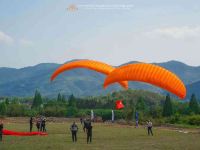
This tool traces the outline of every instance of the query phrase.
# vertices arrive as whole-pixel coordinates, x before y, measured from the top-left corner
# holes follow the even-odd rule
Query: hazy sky
[[[200,1],[194,0],[76,0],[0,0],[0,67],[21,67],[33,65],[40,63],[49,62],[62,63],[74,59],[93,59],[105,62],[114,65],[119,65],[126,62],[135,60],[145,62],[160,62],[172,60],[176,60],[181,61],[190,65],[200,65]]]

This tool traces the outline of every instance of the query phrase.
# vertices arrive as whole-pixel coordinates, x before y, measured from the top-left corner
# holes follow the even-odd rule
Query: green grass
[[[137,129],[133,127],[108,124],[93,124],[93,141],[90,145],[86,143],[86,136],[82,129],[80,124],[78,124],[79,128],[78,137],[78,143],[72,143],[71,138],[71,134],[69,130],[70,123],[48,123],[47,127],[49,135],[47,136],[18,137],[12,136],[4,136],[3,142],[0,143],[0,150],[87,150],[144,150],[142,149],[153,150],[160,149],[165,150],[169,149],[170,150],[174,149],[175,150],[200,150],[200,133],[190,133],[186,134],[184,133],[180,133],[176,131],[154,128],[154,136],[147,136],[146,130],[142,127]],[[18,131],[23,131],[28,130],[28,124],[11,123],[9,124],[5,124],[5,128],[8,129]]]

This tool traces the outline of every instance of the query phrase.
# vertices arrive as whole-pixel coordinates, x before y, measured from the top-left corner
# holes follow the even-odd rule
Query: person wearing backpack
[[[78,127],[74,121],[70,128],[72,135],[72,140],[73,142],[77,142],[77,137]]]

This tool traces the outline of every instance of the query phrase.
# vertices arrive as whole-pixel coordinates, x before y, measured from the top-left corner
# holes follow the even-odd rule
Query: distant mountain
[[[187,85],[187,96],[189,99],[194,92],[195,94],[199,101],[200,101],[200,81],[198,81]]]
[[[154,63],[161,66],[169,70],[170,70],[180,77],[184,82],[186,84],[191,84],[192,82],[196,82],[200,80],[200,66],[195,67],[193,66],[189,66],[181,62],[175,61],[168,61],[170,62],[160,63]]]
[[[111,91],[119,90],[122,88],[116,84],[110,87],[105,90],[102,87],[105,76],[97,72],[84,69],[75,69],[64,73],[60,75],[52,82],[50,82],[50,77],[53,72],[60,64],[50,63],[42,63],[44,64],[39,64],[35,66],[27,67],[19,69],[11,68],[0,68],[0,96],[18,96],[22,97],[29,96],[33,96],[36,89],[40,90],[43,96],[54,97],[60,92],[63,94],[68,95],[73,94],[77,96],[83,96],[104,95]],[[189,66],[183,63],[176,61],[168,61],[170,62],[158,63],[154,63],[166,68],[177,74],[184,82],[185,84],[190,85],[198,81],[200,82],[200,67]],[[144,83],[134,82],[129,82],[129,87],[135,89],[143,89],[161,93],[164,91],[154,86],[149,85]],[[195,92],[198,92],[197,88],[195,88]],[[137,63],[135,61],[128,63]],[[193,92],[189,90],[189,93]]]

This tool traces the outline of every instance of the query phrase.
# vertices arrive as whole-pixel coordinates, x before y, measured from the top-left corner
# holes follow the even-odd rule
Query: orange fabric
[[[53,73],[51,77],[51,81],[52,81],[61,73],[65,71],[66,71],[77,68],[85,68],[99,72],[104,74],[107,75],[115,69],[115,68],[107,64],[100,62],[92,60],[80,60],[78,61],[70,62],[61,66]],[[121,81],[119,82],[121,86],[123,86],[126,90],[128,87],[128,82],[126,81]]]
[[[186,94],[186,89],[184,83],[173,73],[161,67],[155,65],[143,63],[139,63],[135,64],[131,64],[127,65],[117,68],[110,73],[105,80],[104,84],[104,88],[105,88],[109,85],[115,82],[126,81],[132,80],[133,81],[139,81],[149,83],[156,86],[160,87],[174,94],[183,99],[185,98]]]

